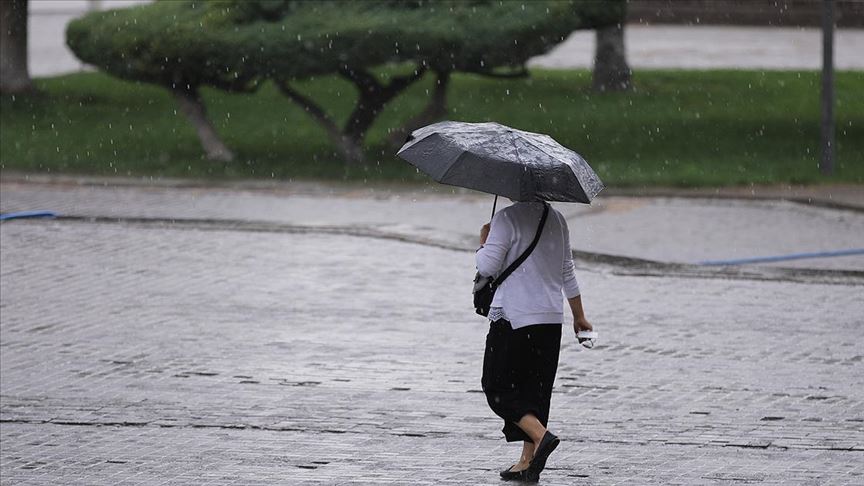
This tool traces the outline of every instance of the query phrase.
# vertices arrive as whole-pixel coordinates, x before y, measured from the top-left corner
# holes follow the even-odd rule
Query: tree
[[[253,92],[258,86],[254,73],[245,65],[243,57],[234,49],[227,50],[219,34],[210,27],[211,19],[205,17],[209,7],[215,9],[219,3],[210,5],[192,1],[169,1],[143,5],[123,9],[94,12],[68,23],[66,35],[67,44],[79,59],[117,77],[128,80],[152,83],[165,87],[178,103],[178,107],[194,128],[207,158],[216,161],[232,161],[234,156],[209,120],[200,93],[202,86],[209,86],[231,92]]]
[[[390,144],[398,147],[411,130],[447,116],[447,88],[452,73],[459,72],[502,78],[527,77],[526,63],[530,58],[543,53],[562,41],[574,30],[615,24],[623,20],[623,0],[600,2],[589,0],[513,2],[478,0],[457,2],[445,0],[407,1],[395,1],[380,15],[407,27],[401,34],[400,44],[415,47],[404,51],[407,59],[418,60],[436,76],[428,104],[423,111],[398,128],[390,127]]]
[[[468,72],[491,76],[525,75],[525,61],[557,44],[574,29],[591,28],[620,21],[617,11],[591,0],[538,0],[523,3],[486,0],[353,0],[226,0],[165,2],[120,11],[93,13],[69,25],[66,41],[79,58],[122,78],[157,83],[172,90],[196,128],[208,154],[218,154],[225,146],[207,149],[218,137],[207,122],[197,89],[205,85],[229,91],[252,91],[270,79],[288,99],[300,106],[322,126],[346,161],[362,161],[365,136],[386,105],[430,70],[438,77],[428,107],[409,123],[416,123],[446,114],[446,88],[452,72]],[[296,86],[296,82],[324,75],[339,75],[356,86],[357,96],[353,111],[341,122]],[[381,79],[373,70],[385,64],[409,66],[403,74]]]
[[[591,0],[535,0],[531,2],[503,2],[491,0],[383,0],[379,1],[318,2],[307,12],[314,17],[331,19],[325,24],[317,26],[306,44],[322,63],[336,63],[338,73],[356,85],[359,96],[355,108],[341,129],[316,103],[289,88],[290,78],[277,74],[276,80],[285,94],[302,106],[324,126],[349,160],[359,160],[361,154],[365,135],[384,106],[425,72],[433,72],[436,78],[427,107],[400,127],[390,127],[390,144],[400,144],[410,130],[445,116],[447,88],[452,72],[464,72],[496,77],[528,76],[525,63],[532,57],[545,52],[560,42],[574,30],[615,24],[623,21],[623,0],[601,3]],[[386,86],[378,81],[369,69],[384,62],[414,64],[413,71],[405,76],[393,78]],[[284,21],[300,31],[306,22],[293,2],[283,0]]]
[[[598,91],[625,91],[631,88],[631,71],[627,63],[624,40],[624,28],[622,24],[612,25],[596,29],[596,45],[594,67],[592,78],[592,88]]]
[[[7,93],[11,94],[31,91],[33,87],[28,68],[28,0],[1,0],[0,5],[0,93]]]

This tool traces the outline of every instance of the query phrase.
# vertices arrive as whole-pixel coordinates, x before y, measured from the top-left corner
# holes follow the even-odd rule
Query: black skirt
[[[533,414],[546,427],[548,422],[552,388],[557,370],[561,337],[561,324],[532,325],[513,330],[509,321],[502,319],[491,323],[487,337],[483,364],[482,387],[491,410],[504,420],[505,424],[502,430],[508,442],[532,440],[515,424],[527,414]]]

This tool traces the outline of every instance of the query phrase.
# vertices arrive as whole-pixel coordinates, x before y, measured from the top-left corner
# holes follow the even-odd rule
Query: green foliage
[[[226,40],[223,33],[204,22],[205,7],[198,1],[160,1],[152,4],[94,13],[73,21],[67,27],[67,44],[80,59],[120,78],[150,82],[166,86],[206,84],[226,89],[243,90],[255,85],[255,73],[245,65],[243,56],[236,55],[236,51],[224,51]],[[205,6],[216,11],[222,3],[214,2]]]
[[[276,81],[285,93],[327,127],[335,144],[339,145],[346,160],[357,160],[367,130],[386,104],[430,68],[440,74],[458,71],[492,74],[499,68],[521,69],[529,58],[544,52],[577,29],[597,27],[623,20],[624,0],[601,2],[594,0],[533,0],[529,2],[474,0],[165,0],[148,5],[90,14],[69,24],[66,42],[79,58],[121,78],[158,84],[173,89],[186,100],[197,100],[200,85],[230,91],[253,92],[267,79]],[[341,129],[335,126],[314,101],[299,94],[287,83],[339,72],[352,80],[358,91],[354,114]],[[368,74],[376,65],[412,63],[414,73],[385,85]]]
[[[811,72],[700,71],[636,71],[633,92],[601,95],[591,92],[589,71],[533,71],[528,79],[496,80],[462,73],[452,76],[451,119],[470,121],[494,120],[523,129],[547,133],[585,156],[610,186],[646,185],[713,186],[758,183],[812,183],[828,181],[864,182],[864,72],[838,72],[836,76],[837,174],[827,179],[819,174],[819,73]],[[370,180],[427,181],[383,146],[388,127],[399,125],[424,105],[434,80],[423,79],[385,109],[368,135],[367,165],[340,165],[324,131],[267,82],[256,94],[231,95],[209,88],[202,93],[216,128],[238,156],[234,163],[215,163],[202,159],[195,135],[165,91],[142,83],[121,82],[96,72],[35,81],[43,95],[0,99],[0,169],[109,175],[241,178],[259,177]],[[319,100],[338,122],[347,118],[353,107],[353,85],[335,75],[297,83],[297,89]],[[384,78],[394,73],[388,69],[375,73]]]
[[[146,5],[90,14],[69,24],[66,40],[71,50],[82,60],[118,77],[172,86],[176,84],[208,85],[227,90],[253,90],[265,78],[302,79],[337,71],[341,68],[362,69],[390,62],[416,62],[444,70],[489,71],[497,67],[521,66],[527,59],[552,47],[572,31],[618,22],[623,16],[624,1],[597,2],[592,0],[536,0],[532,1],[364,0],[165,0]]]
[[[267,21],[278,21],[302,5],[303,1],[293,0],[222,0],[217,3],[211,0],[205,16],[210,19],[217,19],[218,23],[224,25],[242,24],[260,20]]]

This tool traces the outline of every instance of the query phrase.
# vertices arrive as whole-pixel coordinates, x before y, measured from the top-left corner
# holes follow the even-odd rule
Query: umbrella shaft
[[[490,221],[491,223],[491,219],[494,217],[495,211],[497,204],[498,195],[495,195],[495,200],[494,198],[492,213],[490,217]]]

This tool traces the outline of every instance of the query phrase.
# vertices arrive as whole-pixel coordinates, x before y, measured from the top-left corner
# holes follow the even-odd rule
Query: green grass
[[[819,73],[813,72],[702,71],[639,71],[634,75],[635,90],[622,94],[592,94],[589,71],[534,71],[530,79],[498,80],[466,75],[455,75],[450,87],[450,119],[470,121],[493,120],[527,130],[545,132],[583,155],[610,186],[709,186],[784,183],[864,182],[864,76],[862,72],[837,72],[837,171],[832,177],[822,177],[818,170],[819,132]],[[368,164],[350,167],[338,159],[321,128],[268,84],[252,95],[235,95],[207,89],[204,94],[212,121],[238,157],[234,163],[214,163],[203,159],[194,132],[163,88],[117,80],[95,72],[36,80],[40,95],[0,98],[0,169],[20,171],[104,175],[185,177],[415,181],[424,180],[411,167],[395,158],[384,143],[388,127],[395,127],[422,108],[432,81],[426,78],[389,105],[368,136]],[[323,103],[336,118],[344,121],[353,106],[354,87],[341,79],[328,77],[297,84],[300,89]]]

